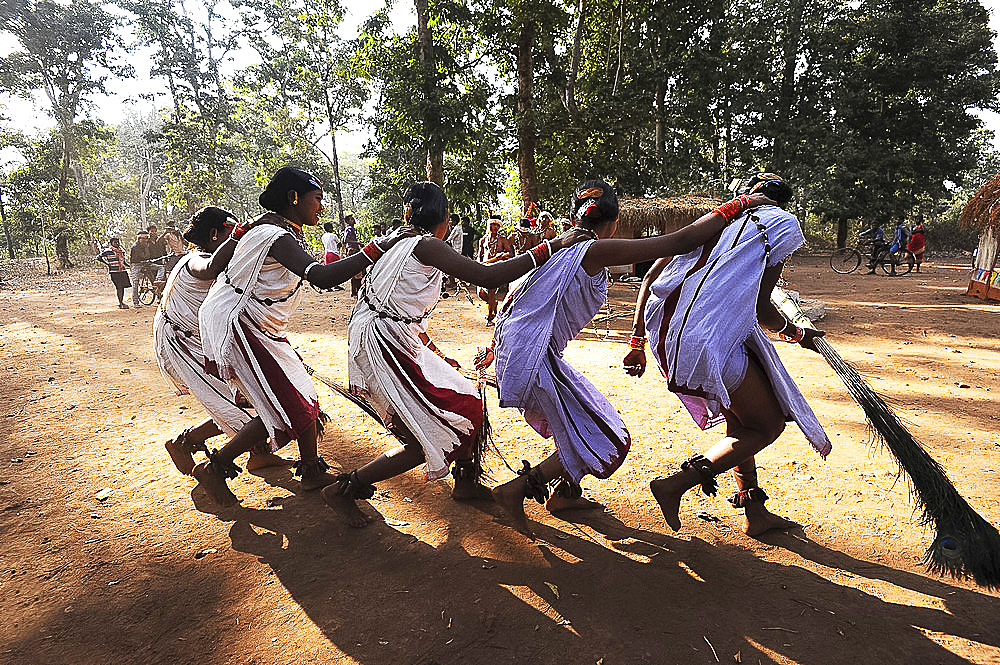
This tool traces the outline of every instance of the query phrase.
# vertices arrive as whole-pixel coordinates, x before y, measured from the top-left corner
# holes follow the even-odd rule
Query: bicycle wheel
[[[880,265],[884,273],[890,276],[900,276],[908,273],[912,270],[915,259],[909,250],[901,249],[895,252],[887,253],[884,258],[880,261]]]
[[[913,253],[906,249],[900,249],[897,253],[896,275],[904,275],[909,273],[912,271],[915,264],[915,257]]]
[[[831,254],[830,261],[830,265],[833,270],[840,274],[848,274],[854,272],[860,266],[862,259],[861,254],[854,248],[841,248],[836,250]]]
[[[139,304],[148,306],[153,304],[156,294],[154,286],[148,275],[142,274],[137,278]]]

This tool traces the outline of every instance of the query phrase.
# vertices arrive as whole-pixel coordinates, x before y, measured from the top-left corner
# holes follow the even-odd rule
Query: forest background
[[[118,0],[114,2],[0,0],[0,139],[0,213],[7,260],[53,252],[65,266],[91,242],[119,234],[126,245],[147,224],[181,223],[199,207],[215,203],[247,218],[260,212],[255,196],[276,168],[291,163],[315,173],[326,183],[329,219],[354,211],[362,228],[399,215],[402,190],[415,179],[442,183],[456,211],[480,221],[492,210],[516,220],[529,202],[565,215],[568,194],[583,177],[611,179],[623,195],[725,194],[730,182],[752,169],[781,172],[796,186],[795,210],[815,246],[843,245],[864,227],[924,216],[931,247],[971,249],[975,232],[958,228],[957,213],[978,187],[1000,170],[1000,154],[979,113],[999,110],[997,57],[988,9],[973,0],[761,0],[755,3],[677,0],[387,0],[345,31],[348,4],[333,0]],[[151,109],[109,124],[101,119],[101,102],[124,81],[135,108]],[[48,121],[37,128],[13,111],[16,99],[30,99]],[[347,132],[368,137],[359,153],[337,146]]]

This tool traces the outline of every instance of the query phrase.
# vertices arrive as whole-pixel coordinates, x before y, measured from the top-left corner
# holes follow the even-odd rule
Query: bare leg
[[[534,535],[528,524],[524,509],[524,501],[528,495],[528,476],[519,474],[517,477],[499,486],[493,490],[494,499],[512,521],[515,528],[534,541]],[[532,471],[540,482],[547,482],[563,475],[565,471],[556,453],[552,453],[549,457],[535,467]]]
[[[754,537],[772,529],[785,529],[800,526],[793,521],[779,516],[769,511],[765,506],[764,502],[752,500],[745,504],[744,511],[745,515],[744,526],[744,531],[748,536]],[[733,470],[738,489],[742,492],[755,488],[759,488],[755,460],[751,458],[738,465]]]
[[[328,468],[318,455],[318,434],[317,425],[314,420],[307,429],[299,434],[298,445],[301,462],[298,468],[301,478],[301,485],[304,490],[313,490],[328,486],[336,481],[336,476],[328,472]]]
[[[268,433],[266,428],[258,416],[250,421],[221,449],[213,454],[210,462],[204,462],[194,467],[192,474],[207,491],[214,500],[221,505],[230,505],[238,500],[228,487],[226,481],[227,475],[233,477],[231,469],[235,466],[234,460],[240,455],[249,451],[262,440],[266,440]]]
[[[564,511],[598,509],[602,510],[606,507],[598,502],[583,496],[575,497],[568,497],[560,494],[557,488],[546,502],[545,507],[550,513],[556,513]]]
[[[422,447],[409,431],[395,419],[389,426],[390,431],[404,443],[380,456],[353,472],[351,482],[339,481],[322,489],[322,496],[327,505],[344,518],[351,527],[360,528],[366,526],[371,520],[359,509],[358,500],[354,495],[359,489],[401,474],[418,466],[426,460]]]
[[[180,472],[190,476],[195,465],[193,454],[199,450],[205,450],[205,440],[224,433],[218,427],[213,420],[208,419],[194,427],[186,430],[173,439],[166,442],[165,447],[175,466]]]
[[[471,449],[464,457],[456,459],[452,474],[455,482],[451,496],[456,501],[493,501],[493,495],[491,489],[480,482],[481,471],[473,461],[474,454]],[[475,445],[482,445],[482,428],[477,434],[477,439]]]
[[[392,449],[352,473],[354,485],[345,481],[340,481],[323,488],[322,496],[327,505],[341,516],[352,528],[361,528],[367,526],[371,519],[359,508],[360,498],[355,496],[356,487],[366,487],[382,480],[394,477],[418,466],[425,460],[421,446],[403,445]]]
[[[246,465],[247,471],[254,471],[262,468],[273,467],[289,466],[293,463],[285,458],[270,452],[263,452],[255,450],[251,450]]]
[[[746,376],[738,388],[730,393],[731,407],[725,414],[727,421],[727,436],[709,449],[704,455],[711,463],[711,471],[718,474],[752,458],[758,452],[778,438],[784,428],[784,416],[770,383],[757,363],[752,359],[748,364]],[[662,511],[667,524],[676,532],[680,527],[678,511],[682,494],[702,481],[699,473],[692,468],[678,472],[666,478],[656,478],[650,484],[650,488]]]

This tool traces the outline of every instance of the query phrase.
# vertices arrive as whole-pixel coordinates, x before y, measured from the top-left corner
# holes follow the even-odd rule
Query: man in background
[[[149,234],[145,231],[139,231],[136,237],[136,241],[131,247],[129,253],[129,262],[131,265],[131,281],[133,306],[138,309],[142,307],[138,295],[138,287],[139,277],[144,263],[150,259]]]

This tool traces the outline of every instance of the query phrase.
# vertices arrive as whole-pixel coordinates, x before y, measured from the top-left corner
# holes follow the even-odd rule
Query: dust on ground
[[[507,526],[494,507],[453,503],[448,481],[425,482],[419,470],[381,484],[371,506],[385,518],[360,531],[343,526],[315,492],[301,492],[287,468],[242,475],[231,484],[242,506],[219,511],[191,479],[175,472],[162,443],[205,416],[193,398],[174,396],[156,369],[151,348],[152,309],[119,311],[107,275],[95,269],[9,280],[0,298],[0,518],[0,664],[178,663],[221,664],[337,663],[439,665],[458,663],[1000,663],[1000,599],[997,594],[925,573],[920,562],[933,534],[918,522],[905,483],[886,454],[871,447],[862,414],[821,356],[781,343],[778,351],[829,432],[835,450],[824,463],[793,425],[757,459],[771,509],[802,523],[802,529],[751,539],[740,533],[738,514],[723,499],[735,489],[727,476],[716,499],[691,491],[681,503],[682,532],[670,532],[648,490],[648,481],[713,443],[723,432],[698,430],[654,370],[636,381],[621,371],[627,314],[584,332],[565,355],[618,406],[633,436],[632,453],[609,481],[584,480],[585,489],[608,508],[557,519],[532,504],[527,509],[540,537],[534,544]],[[940,261],[904,278],[836,274],[821,256],[795,258],[785,274],[794,289],[825,302],[830,343],[884,395],[983,517],[999,524],[1000,306],[964,296],[969,266]],[[352,300],[344,293],[308,294],[292,325],[291,340],[308,363],[323,373],[345,381],[345,333]],[[335,417],[320,452],[337,467],[351,469],[392,446],[394,440],[351,403],[318,384],[324,408]],[[459,296],[442,301],[431,318],[431,334],[444,351],[466,364],[490,336],[482,305]],[[489,407],[496,438],[510,464],[543,459],[552,444],[536,436],[513,409],[500,409],[491,390]],[[635,291],[614,286],[612,312],[624,312]],[[487,461],[496,482],[512,475],[494,455]]]

